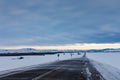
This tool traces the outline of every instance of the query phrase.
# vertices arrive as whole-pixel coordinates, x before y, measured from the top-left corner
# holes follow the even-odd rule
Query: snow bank
[[[103,63],[108,64],[120,69],[120,61],[119,63],[120,59],[120,53],[87,53],[87,57],[93,60]]]
[[[91,61],[94,66],[101,74],[106,80],[120,80],[120,70],[109,65],[96,62],[97,61]]]

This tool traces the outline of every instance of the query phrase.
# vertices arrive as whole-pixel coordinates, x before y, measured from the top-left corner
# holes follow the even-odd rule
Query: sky
[[[65,45],[74,44],[72,45],[79,44],[104,44],[112,44],[116,43],[119,44],[120,42],[120,14],[120,0],[0,0],[0,47],[4,48],[6,45],[6,47],[13,46],[38,46]]]

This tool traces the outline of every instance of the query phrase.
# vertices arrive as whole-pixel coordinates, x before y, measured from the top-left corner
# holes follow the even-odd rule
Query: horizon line
[[[99,49],[112,48],[120,48],[120,43],[74,43],[76,44],[71,44],[57,45],[50,45],[46,46],[48,45],[43,46],[37,45],[25,45],[11,46],[0,46],[0,49],[15,49],[28,48],[32,48],[42,50],[46,50],[44,49],[48,50],[46,49],[53,50],[53,49],[60,50],[73,50],[71,49],[78,50],[84,50],[95,49]]]

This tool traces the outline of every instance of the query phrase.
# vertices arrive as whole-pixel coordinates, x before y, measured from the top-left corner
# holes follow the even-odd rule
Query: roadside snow
[[[109,65],[96,62],[97,61],[91,61],[94,66],[101,74],[105,79],[106,80],[120,80],[120,70]]]
[[[112,66],[120,69],[120,61],[119,63],[120,59],[120,53],[119,52],[117,53],[87,53],[87,57],[93,60],[98,61],[98,62],[107,64],[112,65]]]

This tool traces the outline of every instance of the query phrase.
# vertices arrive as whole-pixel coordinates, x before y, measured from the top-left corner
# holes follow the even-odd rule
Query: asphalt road
[[[83,57],[75,59],[68,60],[58,61],[47,65],[39,66],[38,66],[35,68],[30,69],[25,71],[13,72],[9,73],[9,75],[7,74],[3,74],[6,75],[6,76],[0,78],[0,80],[106,80],[103,77],[95,68],[91,63],[89,59],[84,56]]]

